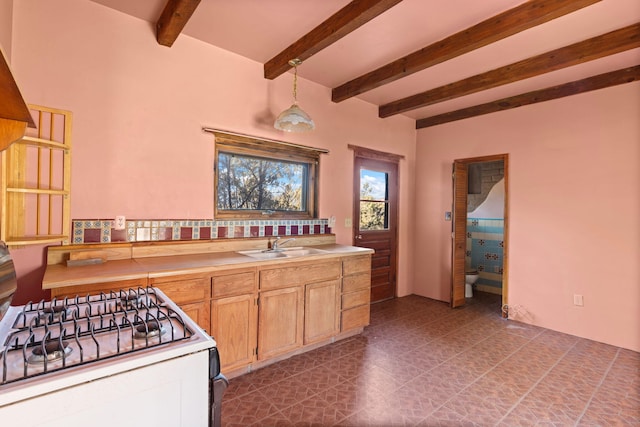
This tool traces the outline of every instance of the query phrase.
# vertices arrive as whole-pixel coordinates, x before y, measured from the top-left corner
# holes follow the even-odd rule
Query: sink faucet
[[[295,238],[291,238],[283,241],[280,241],[281,237],[279,236],[277,236],[275,241],[272,242],[272,247],[270,248],[274,251],[276,251],[280,249],[280,246],[285,244],[291,241],[295,240]]]

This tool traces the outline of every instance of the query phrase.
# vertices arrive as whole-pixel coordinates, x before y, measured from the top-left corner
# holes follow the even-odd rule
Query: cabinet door
[[[332,280],[305,285],[304,345],[328,338],[338,333],[339,329],[340,299],[340,280]]]
[[[187,304],[181,304],[180,307],[185,313],[188,317],[195,321],[205,332],[210,333],[210,321],[208,301],[202,302]]]
[[[243,367],[253,362],[256,348],[256,332],[257,326],[255,296],[251,294],[237,296],[218,299],[212,301],[211,320],[211,327],[212,335],[216,341],[220,357],[222,371],[231,370]]]
[[[302,346],[303,339],[304,295],[303,286],[297,286],[283,289],[261,292],[259,301],[258,342],[258,359],[263,360],[293,350]]]

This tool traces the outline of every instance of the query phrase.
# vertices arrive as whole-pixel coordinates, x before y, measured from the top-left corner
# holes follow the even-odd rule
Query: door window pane
[[[360,207],[359,230],[383,230],[388,228],[389,220],[388,183],[388,174],[381,172],[361,169],[360,174]]]

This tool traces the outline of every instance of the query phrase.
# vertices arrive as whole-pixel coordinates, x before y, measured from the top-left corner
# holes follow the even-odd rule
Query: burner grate
[[[183,340],[189,339],[194,333],[178,313],[163,300],[153,287],[147,287],[51,301],[27,304],[17,315],[6,339],[0,346],[1,385],[73,367],[121,356]]]

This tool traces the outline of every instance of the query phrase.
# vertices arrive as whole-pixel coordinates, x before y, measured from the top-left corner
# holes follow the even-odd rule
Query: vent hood
[[[26,103],[21,94],[4,55],[0,48],[0,98],[2,101],[0,104],[0,151],[4,150],[12,143],[22,138],[25,134],[27,126],[34,128],[36,127]]]

